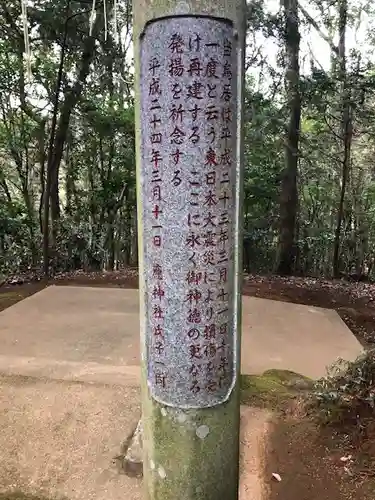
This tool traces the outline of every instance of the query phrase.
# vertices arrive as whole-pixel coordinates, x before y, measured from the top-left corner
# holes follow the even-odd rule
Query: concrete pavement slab
[[[139,331],[138,298],[137,292],[133,290],[80,287],[65,287],[51,286],[0,313],[0,354],[52,359],[76,362],[93,362],[112,365],[139,365]]]
[[[117,372],[116,367],[139,365],[139,333],[138,294],[136,290],[52,286],[0,313],[0,366],[18,358],[38,359],[38,363],[44,363],[49,377],[52,370],[59,370],[53,360],[86,364],[89,369],[96,365],[108,365],[107,369],[97,367],[97,371]],[[340,357],[349,360],[355,359],[362,351],[361,345],[335,311],[307,306],[249,297],[243,297],[242,343],[242,372],[249,374],[261,373],[268,369],[288,369],[315,378],[325,375],[327,367]],[[19,373],[26,369],[25,359],[18,359]]]
[[[319,378],[326,375],[326,369],[334,363],[339,358],[349,361],[354,360],[363,352],[363,348],[351,331],[342,320],[336,311],[327,309],[250,297],[243,297],[242,345],[242,372],[248,374],[260,374],[269,369],[290,370],[312,378]]]
[[[134,430],[140,415],[139,400],[139,392],[137,388],[113,387],[90,384],[41,380],[25,377],[0,377],[0,492],[21,491],[25,494],[43,495],[50,499],[87,500],[138,500],[142,499],[141,482],[119,474],[112,460],[120,451],[120,446],[126,436]]]
[[[41,496],[53,500],[140,500],[144,498],[142,480],[119,473],[114,464],[113,458],[120,453],[120,445],[136,426],[140,411],[138,390],[133,388],[103,386],[95,384],[41,380],[36,378],[15,376],[0,376],[0,493],[22,492],[25,496],[32,495]],[[263,460],[262,453],[269,415],[266,411],[241,407],[241,475],[239,500],[266,500],[263,496]]]
[[[120,445],[134,429],[139,419],[139,337],[138,294],[133,290],[53,286],[0,313],[0,475],[0,492],[18,490],[28,494],[45,495],[49,499],[87,500],[142,500],[141,480],[119,474],[111,460],[120,453]],[[244,297],[242,329],[242,373],[260,373],[270,368],[289,369],[315,378],[325,374],[326,367],[338,358],[353,359],[362,351],[360,344],[334,311],[249,297]],[[267,412],[242,408],[241,433],[242,472],[240,500],[266,500],[262,454],[267,438],[269,417]]]

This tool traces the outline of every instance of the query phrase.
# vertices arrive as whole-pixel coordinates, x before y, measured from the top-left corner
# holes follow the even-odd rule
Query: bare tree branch
[[[301,4],[301,2],[299,2],[299,6],[300,10],[308,22],[311,24],[321,37],[330,47],[333,52],[337,55],[339,55],[339,50],[337,46],[335,45],[328,35],[323,32],[319,26],[317,22],[307,11]]]

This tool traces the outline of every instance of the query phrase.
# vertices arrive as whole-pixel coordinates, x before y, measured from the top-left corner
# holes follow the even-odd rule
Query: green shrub
[[[314,388],[314,399],[320,414],[326,423],[333,424],[339,423],[364,425],[366,420],[374,417],[375,399],[375,350],[371,350],[358,357],[356,361],[348,363],[341,360],[333,367],[327,377],[317,382]]]

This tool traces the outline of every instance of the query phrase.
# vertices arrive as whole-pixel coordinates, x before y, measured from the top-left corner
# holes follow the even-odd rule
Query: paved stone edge
[[[91,362],[83,363],[43,358],[16,356],[0,355],[0,374],[8,376],[16,375],[27,376],[35,378],[46,378],[54,380],[71,381],[127,386],[128,387],[139,387],[141,378],[139,366],[131,365],[126,366],[110,365]]]

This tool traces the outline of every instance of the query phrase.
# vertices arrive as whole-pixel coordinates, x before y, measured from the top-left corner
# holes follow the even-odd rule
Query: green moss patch
[[[276,409],[280,408],[292,399],[303,392],[311,389],[313,385],[313,381],[305,376],[286,370],[269,370],[260,375],[241,375],[241,404],[258,407]]]
[[[3,292],[5,293],[0,293],[0,300],[11,300],[9,299],[16,300],[22,298],[22,294],[21,296],[18,292]]]

